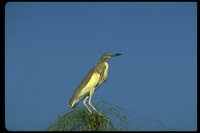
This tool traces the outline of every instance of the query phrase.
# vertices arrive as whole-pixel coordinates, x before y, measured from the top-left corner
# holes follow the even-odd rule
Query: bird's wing
[[[81,96],[88,93],[93,89],[95,88],[95,87],[98,83],[100,78],[100,74],[95,72],[96,73],[93,73],[90,79],[86,85],[86,86],[83,87],[80,93]]]
[[[97,84],[99,80],[100,76],[101,75],[93,71],[94,69],[90,70],[89,72],[80,83],[73,95],[71,99],[69,100],[72,101],[75,99],[75,95],[77,99],[77,97],[83,97],[84,99],[84,95],[88,95],[89,91],[94,88]],[[89,86],[88,84],[89,82]]]

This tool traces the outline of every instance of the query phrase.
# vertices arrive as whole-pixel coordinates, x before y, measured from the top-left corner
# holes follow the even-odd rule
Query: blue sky
[[[177,130],[197,130],[197,3],[193,2],[187,2],[183,3],[179,2],[131,2],[117,3],[109,2],[103,3],[99,2],[87,3],[58,2],[46,3],[29,2],[25,3],[21,2],[8,2],[5,8],[5,122],[7,130],[29,130],[33,131],[38,130],[43,130],[57,118],[57,116],[71,110],[67,103],[80,82],[92,67],[94,67],[104,53],[121,53],[124,55],[109,60],[110,67],[107,82],[102,85],[95,93],[92,101],[94,106],[101,99],[118,106],[128,109],[133,119],[143,118],[149,120],[157,120],[163,123],[167,128]],[[135,130],[145,130],[145,128],[136,128],[134,123],[132,127]],[[82,102],[77,106],[83,106]]]

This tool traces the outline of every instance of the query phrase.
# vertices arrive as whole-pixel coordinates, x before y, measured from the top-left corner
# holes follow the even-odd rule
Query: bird
[[[84,98],[83,103],[89,112],[92,113],[92,112],[88,106],[87,106],[86,101],[89,97],[89,99],[88,103],[93,110],[100,114],[94,106],[92,105],[91,100],[94,93],[101,85],[102,84],[107,80],[109,65],[107,61],[111,58],[114,57],[122,55],[121,53],[112,54],[108,53],[104,53],[95,67],[93,67],[83,79],[80,83],[76,89],[74,93],[68,102],[68,105],[72,108],[76,107],[79,102]]]

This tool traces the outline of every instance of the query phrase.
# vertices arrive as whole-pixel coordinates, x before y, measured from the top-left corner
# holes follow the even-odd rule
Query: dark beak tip
[[[117,53],[116,56],[118,56],[123,55],[121,53]]]

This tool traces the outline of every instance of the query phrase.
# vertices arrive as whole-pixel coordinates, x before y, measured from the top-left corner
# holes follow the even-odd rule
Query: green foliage
[[[104,101],[101,101],[97,103],[96,107],[97,109],[102,115],[101,115],[98,113],[97,112],[89,113],[86,108],[78,108],[78,107],[74,109],[62,116],[58,116],[60,117],[52,124],[46,129],[49,131],[123,131],[128,130],[128,124],[129,126],[128,117],[128,113],[123,109],[117,106],[111,104]]]

